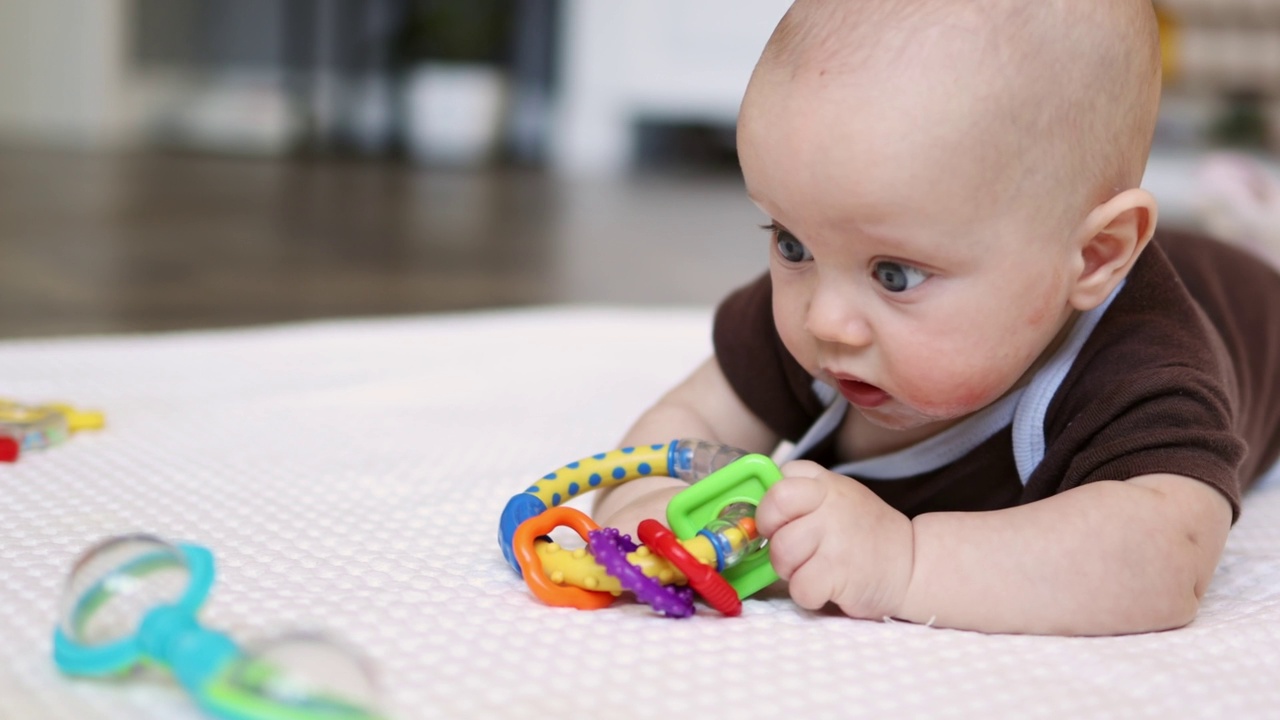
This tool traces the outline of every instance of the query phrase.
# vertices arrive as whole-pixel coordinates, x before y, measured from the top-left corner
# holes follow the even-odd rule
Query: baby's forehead
[[[907,117],[915,109],[900,103],[901,97],[841,114],[839,109],[802,108],[803,98],[794,95],[795,109],[790,118],[769,118],[741,137],[740,156],[747,185],[764,211],[773,217],[823,218],[879,228],[867,234],[882,237],[921,237],[998,225],[1022,228],[1061,224],[1071,212],[1062,203],[1081,182],[1079,174],[1053,165],[1052,159],[1022,151],[1035,137],[1018,138],[1014,132],[976,122],[934,123]]]
[[[992,138],[990,145],[1009,145],[1009,135],[1026,127],[1008,120],[1053,97],[1062,68],[1039,59],[1049,53],[1037,31],[1016,31],[993,21],[992,13],[974,8],[988,3],[961,3],[938,0],[889,0],[870,2],[800,0],[793,8],[764,52],[751,89],[758,98],[781,93],[800,103],[813,100],[811,91],[845,94],[856,103],[883,105],[910,118],[926,117],[973,134],[987,126],[1000,127],[1001,138]],[[967,142],[982,145],[983,138],[977,134]],[[901,7],[901,12],[888,12],[891,7]]]
[[[1010,119],[1024,107],[1035,103],[1035,98],[1022,93],[1022,86],[1029,85],[1039,94],[1044,83],[1021,83],[993,66],[981,67],[983,49],[970,33],[935,27],[911,37],[912,49],[880,38],[878,46],[858,56],[834,51],[797,56],[794,65],[765,66],[756,76],[741,111],[742,142],[753,143],[768,135],[770,142],[825,146],[814,158],[825,163],[859,166],[874,160],[913,173],[925,157],[939,160],[936,164],[964,170],[953,175],[952,182],[990,185],[998,180],[990,173],[1022,155],[1044,128],[1026,126]]]

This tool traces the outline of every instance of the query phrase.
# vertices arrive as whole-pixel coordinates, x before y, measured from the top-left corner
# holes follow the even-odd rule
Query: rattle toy
[[[84,430],[95,430],[105,426],[105,417],[101,412],[80,410],[69,405],[59,403],[31,406],[0,398],[0,461],[15,462],[21,451],[51,447],[65,441],[70,434]]]
[[[725,615],[739,614],[742,600],[778,579],[768,557],[766,542],[756,531],[753,512],[766,491],[781,477],[776,465],[766,457],[708,441],[685,439],[663,444],[624,448],[575,461],[543,477],[507,503],[499,522],[499,544],[508,563],[523,577],[535,596],[550,605],[590,609],[606,607],[625,590],[668,617],[685,617],[693,613],[693,592]],[[612,528],[601,528],[584,514],[561,504],[585,492],[652,475],[666,475],[692,483],[669,503],[666,517],[671,530],[651,518],[637,528],[641,546]],[[576,550],[565,550],[546,536],[562,525],[575,531],[588,545]]]
[[[342,647],[317,636],[295,636],[279,639],[253,652],[243,652],[227,635],[202,627],[196,617],[214,582],[214,559],[206,548],[188,544],[174,545],[149,535],[127,535],[108,540],[88,549],[75,564],[64,590],[60,623],[54,634],[54,660],[62,673],[92,677],[126,677],[142,666],[157,666],[169,670],[203,710],[225,720],[377,720],[381,717],[368,709],[373,684],[362,665]]]

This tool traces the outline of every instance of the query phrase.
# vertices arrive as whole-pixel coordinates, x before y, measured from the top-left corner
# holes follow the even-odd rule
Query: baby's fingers
[[[771,564],[782,579],[791,581],[796,573],[804,568],[817,555],[822,539],[822,523],[817,522],[815,518],[807,516],[785,524],[771,536],[769,546],[769,555]]]
[[[764,495],[756,512],[756,522],[759,532],[766,537],[772,537],[782,526],[795,519],[810,514],[819,508],[825,496],[825,489],[814,477],[790,475],[775,483]]]
[[[824,562],[812,557],[798,567],[787,577],[789,593],[792,599],[799,607],[809,610],[818,610],[837,597],[838,590],[836,586],[837,576]]]

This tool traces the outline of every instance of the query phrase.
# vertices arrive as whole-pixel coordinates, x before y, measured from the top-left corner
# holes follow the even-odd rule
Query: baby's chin
[[[894,401],[878,408],[870,409],[853,406],[868,422],[886,430],[897,431],[917,430],[932,425],[940,425],[938,431],[955,424],[970,414],[971,410],[958,410],[922,409],[907,405],[896,399]]]

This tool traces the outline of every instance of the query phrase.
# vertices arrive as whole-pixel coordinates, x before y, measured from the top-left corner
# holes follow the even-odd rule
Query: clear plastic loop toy
[[[196,618],[214,582],[213,556],[204,547],[186,544],[174,545],[149,535],[128,535],[108,540],[88,549],[74,566],[65,588],[61,606],[61,620],[54,634],[54,661],[62,672],[70,675],[96,677],[126,677],[144,666],[153,665],[169,670],[206,713],[229,720],[378,720],[381,716],[373,711],[374,685],[367,667],[350,649],[317,635],[288,635],[245,652],[224,634],[201,626]]]
[[[72,434],[85,430],[100,430],[105,424],[105,417],[101,412],[81,410],[66,404],[54,403],[39,405],[27,405],[0,398],[0,462],[15,462],[21,452],[48,448],[62,443]]]
[[[525,580],[534,595],[547,604],[585,609],[605,608],[626,590],[667,617],[686,617],[694,612],[692,592],[724,615],[739,614],[742,600],[778,579],[769,561],[766,541],[757,533],[753,515],[762,496],[781,476],[771,459],[720,444],[686,438],[665,444],[620,449],[583,458],[548,474],[508,502],[499,522],[499,544],[508,562]],[[642,546],[611,528],[599,528],[588,516],[561,504],[583,493],[651,475],[667,475],[692,484],[673,499],[666,510],[671,531],[655,520],[647,520],[638,528]],[[587,545],[570,551],[550,540],[549,533],[559,527],[571,527]]]

